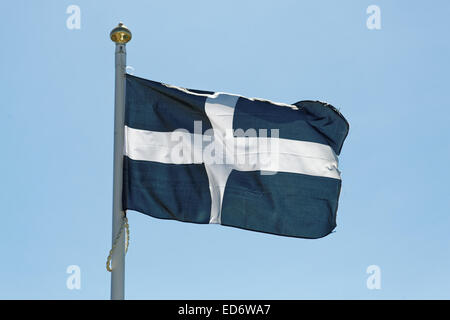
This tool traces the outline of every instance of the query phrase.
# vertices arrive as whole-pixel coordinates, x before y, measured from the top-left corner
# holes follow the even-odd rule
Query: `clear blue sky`
[[[450,298],[450,161],[449,98],[450,50],[448,17],[450,8],[449,1],[324,1],[116,1],[30,1],[0,1],[2,27],[0,128],[1,166],[0,299],[109,299],[110,274],[104,269],[111,242],[114,64],[114,45],[109,38],[109,31],[121,20],[133,31],[133,39],[128,45],[128,62],[137,76],[191,88],[222,91],[288,103],[309,99],[327,101],[340,109],[350,123],[350,131],[340,158],[343,181],[336,232],[318,241],[289,238],[212,225],[199,225],[154,219],[136,212],[129,212],[131,242],[126,261],[126,297],[132,299],[204,299],[227,298],[303,299],[316,298],[339,299]],[[81,8],[81,30],[68,30],[66,8],[73,3]],[[373,3],[381,8],[381,30],[368,30],[366,9]],[[77,264],[81,269],[81,290],[68,290],[66,267]],[[368,290],[366,267],[377,264],[381,269],[381,290]]]

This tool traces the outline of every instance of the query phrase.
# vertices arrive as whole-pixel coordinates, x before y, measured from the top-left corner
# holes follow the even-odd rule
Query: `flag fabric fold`
[[[126,75],[125,134],[123,177],[123,209],[138,211],[152,217],[204,224],[213,223],[280,235],[307,238],[318,238],[328,235],[336,226],[336,216],[341,185],[341,176],[338,167],[338,158],[349,129],[348,121],[331,105],[317,101],[301,101],[294,104],[286,104],[224,93],[187,89]]]

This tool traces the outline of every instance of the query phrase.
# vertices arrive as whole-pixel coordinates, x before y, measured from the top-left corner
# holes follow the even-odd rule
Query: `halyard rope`
[[[112,272],[111,263],[113,253],[116,248],[118,242],[124,230],[125,230],[126,234],[125,253],[126,254],[127,253],[130,239],[130,235],[129,228],[128,220],[125,214],[124,213],[121,226],[119,231],[115,238],[111,249],[107,258],[106,267],[106,269],[110,272]]]

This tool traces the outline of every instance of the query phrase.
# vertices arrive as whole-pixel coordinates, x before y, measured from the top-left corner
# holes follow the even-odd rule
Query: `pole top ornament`
[[[117,27],[116,27],[110,32],[110,36],[111,40],[117,44],[125,44],[131,40],[132,36],[131,31],[121,22],[120,22]]]

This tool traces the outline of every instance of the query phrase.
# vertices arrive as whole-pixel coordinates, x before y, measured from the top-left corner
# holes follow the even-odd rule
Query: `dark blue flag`
[[[341,185],[341,177],[338,168],[338,157],[349,129],[348,123],[338,110],[328,104],[317,101],[303,101],[293,104],[287,104],[223,93],[186,89],[126,75],[125,144],[124,153],[123,210],[135,210],[157,218],[204,224],[213,223],[280,235],[307,238],[318,238],[328,235],[336,227],[336,216]]]

